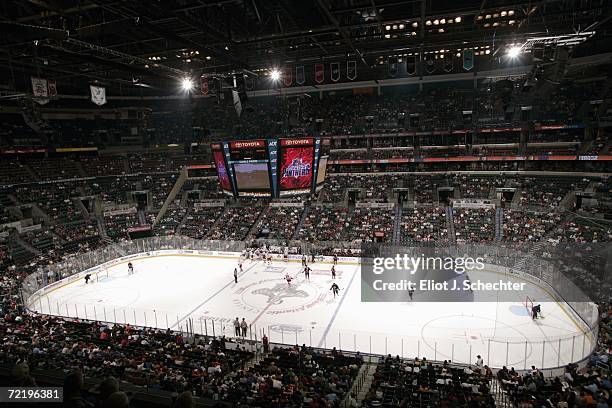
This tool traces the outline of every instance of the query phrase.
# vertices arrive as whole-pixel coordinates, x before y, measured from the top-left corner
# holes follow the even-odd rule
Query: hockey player
[[[133,264],[130,262],[128,262],[128,275],[132,275],[134,272]]]
[[[335,279],[336,277],[336,272],[335,267],[333,264],[331,269],[332,279]]]
[[[241,274],[243,271],[243,265],[241,260],[239,263],[239,270]]]
[[[532,319],[536,320],[541,312],[541,308],[539,304],[537,305],[532,306],[532,311],[531,309],[532,315]]]
[[[338,261],[338,257],[337,254],[334,253],[333,258],[333,264],[336,265],[337,265]]]
[[[85,280],[85,284],[88,284],[91,278],[91,274],[86,274],[84,278]]]
[[[303,267],[307,266],[306,262],[306,258],[305,255],[302,255],[302,260],[301,258],[302,265]]]
[[[334,299],[339,292],[339,288],[338,285],[334,282],[331,287],[330,289],[332,292],[334,296]]]
[[[310,270],[311,270],[309,266],[307,264],[304,268],[305,279],[310,280]]]
[[[288,273],[285,275],[285,279],[287,282],[288,286],[292,285],[291,284],[292,278]]]
[[[234,270],[234,275],[233,273],[235,283],[238,283],[238,271],[236,267]]]

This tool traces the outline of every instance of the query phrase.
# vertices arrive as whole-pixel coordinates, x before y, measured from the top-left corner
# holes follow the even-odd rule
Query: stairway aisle
[[[499,243],[502,239],[503,235],[503,225],[504,213],[503,208],[499,207],[496,209],[495,220],[495,241]]]
[[[395,209],[394,224],[393,236],[392,243],[395,244],[400,244],[401,228],[402,209],[401,205],[396,205]]]

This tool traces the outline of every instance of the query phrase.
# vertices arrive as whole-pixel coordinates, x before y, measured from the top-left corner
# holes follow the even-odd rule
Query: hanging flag
[[[32,88],[33,100],[42,105],[43,105],[49,102],[48,83],[47,79],[39,78],[35,77],[31,77]]]
[[[315,81],[320,84],[321,83],[324,81],[324,65],[319,63],[315,64]]]
[[[357,76],[356,67],[356,61],[347,61],[347,78],[350,80],[355,80]]]
[[[106,102],[106,92],[104,87],[90,85],[91,97],[91,101],[94,103],[99,106],[104,105]]]
[[[406,71],[408,75],[415,75],[417,66],[416,61],[417,56],[409,56],[407,57],[406,66]]]
[[[453,59],[452,54],[446,54],[444,58],[443,65],[443,70],[448,73],[452,72],[454,67],[454,63]]]
[[[204,95],[208,95],[209,91],[209,86],[208,77],[204,76],[202,76],[201,79],[201,93]]]
[[[398,71],[398,62],[397,58],[393,57],[391,58],[389,58],[388,66],[389,76],[394,77],[397,75]]]
[[[51,79],[49,80],[48,81],[48,93],[49,97],[53,97],[57,96],[57,90],[56,81],[52,79]]]
[[[296,83],[299,85],[301,85],[305,83],[305,73],[304,66],[300,66],[296,67]]]
[[[49,96],[48,93],[48,82],[46,79],[34,77],[31,77],[32,88],[33,96],[36,98],[46,98]]]
[[[473,69],[474,67],[474,51],[472,50],[464,50],[463,53],[463,68],[468,71]]]
[[[340,78],[340,67],[339,63],[335,62],[334,62],[330,64],[330,77],[332,81],[337,82]]]
[[[288,69],[285,69],[282,76],[283,76],[283,82],[286,87],[287,87],[291,86],[293,81],[292,74],[292,69],[290,68],[286,68]]]

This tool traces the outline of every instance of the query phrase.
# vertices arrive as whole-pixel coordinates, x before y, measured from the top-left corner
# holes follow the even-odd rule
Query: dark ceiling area
[[[0,91],[27,91],[30,75],[54,78],[63,94],[83,94],[88,83],[100,83],[122,94],[144,92],[165,94],[176,88],[177,80],[185,76],[224,75],[241,72],[253,76],[265,76],[270,68],[322,62],[356,60],[362,72],[371,69],[391,55],[403,55],[441,49],[459,50],[466,47],[490,46],[492,59],[508,44],[523,44],[529,39],[589,33],[579,52],[585,54],[610,51],[610,6],[606,0],[561,1],[439,0],[407,1],[385,0],[184,0],[180,1],[104,0],[7,0],[0,2]]]

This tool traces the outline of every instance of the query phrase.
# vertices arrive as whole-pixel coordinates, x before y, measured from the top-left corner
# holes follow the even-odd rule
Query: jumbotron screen
[[[327,168],[328,157],[321,157],[319,161],[319,165],[318,170],[316,183],[317,185],[318,186],[324,183],[326,174]]]
[[[271,188],[268,150],[265,140],[249,140],[247,141],[236,141],[230,142],[230,156],[236,183],[236,189],[239,196],[271,196]]]
[[[267,163],[235,163],[233,166],[237,184],[237,188],[239,192],[246,191],[264,191],[269,193],[270,189],[269,171]]]
[[[316,181],[316,192],[320,191],[323,187],[324,182],[326,177],[329,155],[331,140],[327,138],[328,139],[322,139],[320,145],[320,156],[318,166]]]
[[[309,192],[311,188],[313,179],[314,147],[312,138],[306,138],[302,139],[284,139],[280,141],[280,146],[281,150],[279,158],[279,179],[280,195],[296,194]]]

